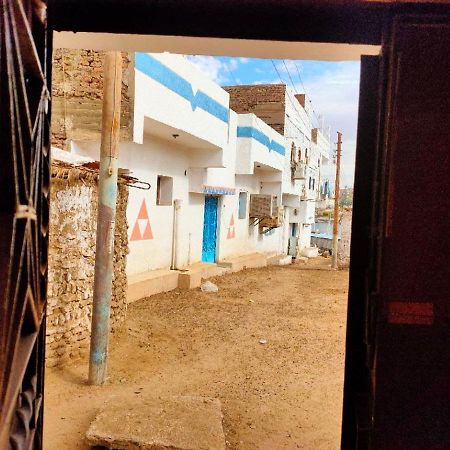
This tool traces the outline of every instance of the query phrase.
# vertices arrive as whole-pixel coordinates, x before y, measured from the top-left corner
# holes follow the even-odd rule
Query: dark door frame
[[[2,383],[0,421],[0,448],[15,444],[17,448],[41,448],[42,414],[47,252],[49,168],[49,117],[48,96],[42,94],[45,84],[50,91],[51,35],[48,31],[54,30],[194,36],[366,44],[381,44],[385,35],[385,49],[392,44],[387,33],[394,18],[401,14],[417,14],[423,17],[431,13],[443,15],[448,18],[450,14],[450,1],[435,2],[363,0],[242,0],[213,1],[209,0],[129,0],[49,0],[49,27],[40,21],[45,15],[45,0],[0,0],[2,42],[0,74],[2,78],[1,95],[1,120],[0,141],[5,160],[0,167],[1,184],[7,188],[0,201],[2,228],[6,224],[9,242],[2,244],[0,255],[1,267],[0,286],[2,294],[0,379]],[[382,156],[375,165],[375,186],[369,199],[369,189],[364,190],[367,207],[354,210],[354,222],[367,224],[368,214],[379,219],[386,209],[383,194],[383,160]],[[36,189],[33,198],[23,194],[28,192],[18,168],[34,177]],[[27,98],[32,112],[39,110],[37,126],[29,127],[23,111]],[[379,266],[381,245],[375,238],[370,263],[372,268]],[[362,274],[351,267],[351,291],[361,289]],[[344,430],[354,443],[359,430],[356,423],[350,423]],[[18,16],[19,24],[5,20],[8,13],[21,7],[25,13]],[[14,298],[9,297],[11,280],[17,281],[19,295]],[[20,264],[16,251],[24,247],[27,253],[26,264]],[[14,77],[5,62],[7,54],[14,59]],[[13,162],[19,156],[24,159],[25,165],[15,166]],[[354,350],[350,345],[347,349],[347,359]],[[5,40],[6,33],[14,36],[14,40]],[[387,119],[381,115],[380,130]],[[22,90],[11,89],[13,81]],[[363,373],[364,381],[368,385],[367,373]],[[37,165],[30,164],[37,157],[39,161]],[[362,195],[363,187],[354,196]],[[11,119],[5,128],[5,118]],[[355,324],[349,322],[348,326],[351,330]],[[12,373],[20,375],[13,380]],[[357,447],[365,448],[362,441]],[[369,299],[369,310],[373,299]]]

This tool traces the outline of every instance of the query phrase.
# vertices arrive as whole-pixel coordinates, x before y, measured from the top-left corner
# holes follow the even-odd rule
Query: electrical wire
[[[232,72],[232,70],[231,72],[227,64],[228,63],[224,63],[223,66],[233,80],[235,84],[235,85],[239,85],[239,82],[238,84],[237,80]]]
[[[293,89],[295,93],[297,91],[296,89],[292,78],[286,63],[286,62],[284,58],[282,61],[289,78]]]
[[[294,65],[296,69],[298,77],[302,86],[304,92],[307,97],[309,97],[309,95],[307,93],[300,71],[296,62],[294,62]],[[313,115],[314,115],[317,121],[318,128],[320,128],[320,121],[312,105],[312,104],[311,100],[308,99],[311,106],[311,110],[313,111]]]
[[[271,62],[282,84],[287,85],[287,84],[282,78],[279,72],[273,59],[271,59]],[[296,107],[296,106],[291,98],[288,93],[288,95],[287,96],[292,105],[295,111]],[[309,125],[302,119],[300,117],[300,119],[306,128],[307,129],[309,129]],[[297,126],[296,128],[303,134],[304,134]],[[307,111],[305,109],[305,111],[307,114],[308,115]],[[291,123],[293,123],[292,121],[291,119]]]

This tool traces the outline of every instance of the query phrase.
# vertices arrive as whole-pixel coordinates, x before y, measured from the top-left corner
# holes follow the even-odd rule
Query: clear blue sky
[[[221,85],[238,84],[249,84],[278,83],[283,82],[299,93],[306,92],[312,102],[315,114],[319,119],[323,118],[325,126],[331,126],[333,145],[336,141],[336,131],[343,132],[342,185],[352,185],[353,181],[357,118],[360,63],[356,61],[346,62],[340,62],[277,60],[257,59],[226,57],[198,56],[187,56],[191,61],[212,79]]]

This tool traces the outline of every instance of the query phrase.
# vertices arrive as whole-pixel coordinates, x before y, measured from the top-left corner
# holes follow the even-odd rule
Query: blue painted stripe
[[[271,139],[261,131],[253,127],[249,126],[237,126],[237,137],[252,138],[259,142],[263,145],[267,147],[270,151],[274,151],[282,155],[285,155],[285,147],[277,142]]]
[[[229,116],[229,109],[200,90],[194,95],[193,89],[191,83],[150,55],[145,53],[136,53],[135,60],[135,68],[180,96],[190,102],[193,111],[200,108],[222,121],[228,124]]]

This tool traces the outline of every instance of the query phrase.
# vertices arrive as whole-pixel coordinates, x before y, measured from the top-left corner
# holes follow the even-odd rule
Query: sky
[[[337,140],[336,132],[340,130],[343,134],[341,174],[341,186],[353,186],[358,102],[360,65],[358,61],[332,62],[297,60],[280,60],[240,58],[234,57],[188,56],[187,58],[214,81],[221,85],[283,83],[287,85],[297,93],[306,93],[312,102],[314,113],[313,122],[315,126],[319,126],[319,121],[323,121],[325,127],[330,127],[333,149]]]

